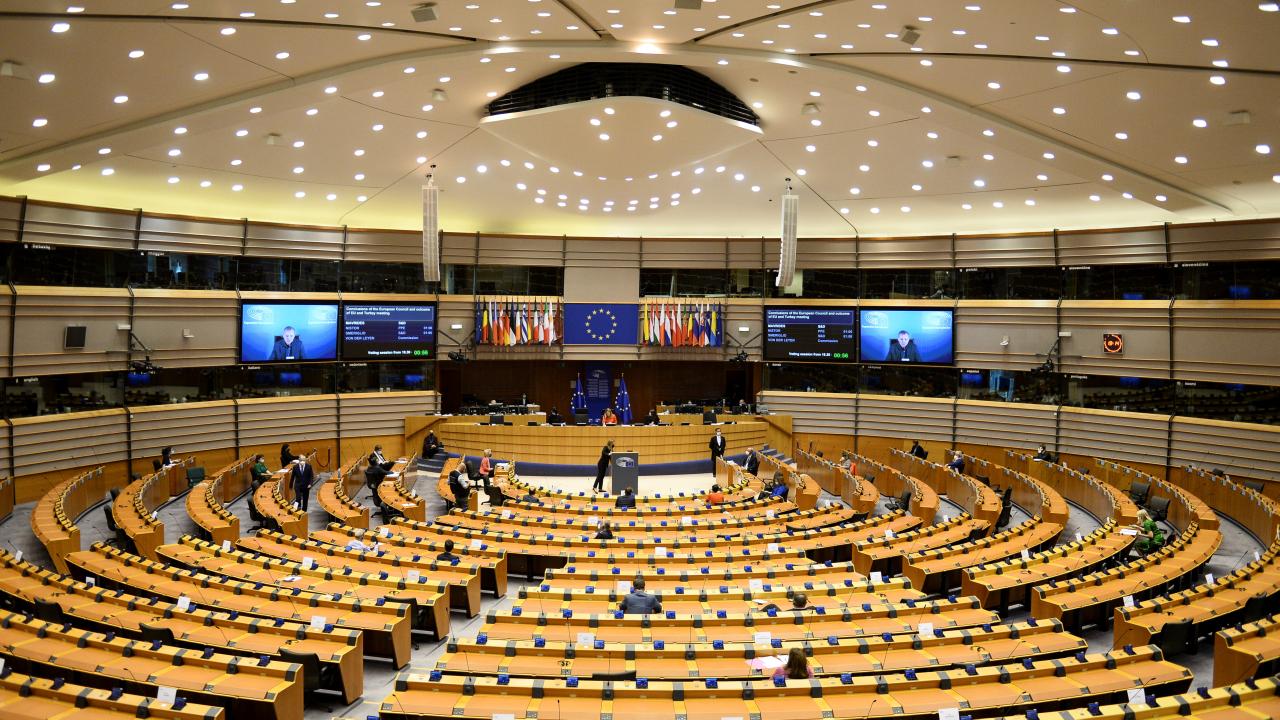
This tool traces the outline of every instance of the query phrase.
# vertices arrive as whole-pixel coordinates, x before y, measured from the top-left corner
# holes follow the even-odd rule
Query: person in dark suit
[[[615,539],[610,525],[607,521],[601,521],[595,534],[593,539],[604,539],[602,540]]]
[[[597,475],[592,486],[593,492],[603,492],[604,478],[608,468],[614,446],[614,440],[609,440],[604,446],[597,464]]]
[[[378,487],[386,477],[388,473],[386,469],[378,465],[370,465],[364,470],[366,485],[372,493],[376,495]]]
[[[172,462],[172,447],[164,447],[161,452],[161,462],[162,466],[169,466]]]
[[[382,449],[380,445],[375,445],[373,451],[368,458],[368,462],[369,466],[376,465],[380,466],[387,470],[393,467],[394,463],[387,461],[382,452]]]
[[[466,508],[469,491],[463,480],[464,475],[458,467],[450,472],[447,483],[450,490],[454,498],[453,507],[460,508]]]
[[[636,499],[633,491],[630,487],[626,487],[622,494],[617,497],[615,501],[615,507],[621,509],[634,509],[636,506]]]
[[[434,431],[429,431],[423,442],[421,455],[425,459],[431,459],[442,447]]]
[[[909,454],[918,458],[923,459],[927,458],[928,453],[921,445],[919,440],[914,440],[909,452]]]
[[[891,342],[888,352],[885,358],[885,362],[919,362],[920,360],[917,346],[907,330],[903,330],[898,333],[897,339]]]
[[[444,544],[443,551],[436,556],[436,560],[440,562],[448,562],[450,563],[461,558],[451,552],[454,550],[455,544],[452,539],[447,539]]]
[[[531,504],[542,505],[542,502],[540,498],[530,490],[521,498],[521,502],[523,502]]]
[[[295,497],[300,509],[304,512],[308,510],[308,504],[311,486],[314,479],[314,472],[310,464],[303,459],[294,464],[291,476]]]
[[[953,458],[951,462],[947,463],[946,467],[954,470],[959,473],[963,473],[965,468],[965,461],[962,453],[958,451],[953,451]]]
[[[287,466],[299,457],[290,451],[290,445],[286,443],[282,445],[280,453],[280,465],[282,469]]]
[[[1032,460],[1051,462],[1053,462],[1054,458],[1052,454],[1042,445],[1037,447],[1037,452]]]
[[[648,414],[644,419],[644,424],[657,426],[661,423],[656,409],[651,409]]]
[[[760,463],[760,458],[753,448],[748,448],[745,464],[746,471],[753,476],[758,475]]]
[[[546,419],[547,424],[556,425],[563,424],[564,420],[557,407],[553,406]]]
[[[711,458],[711,475],[716,476],[716,459],[724,456],[726,448],[726,441],[720,428],[716,428],[715,433],[709,441],[709,446]]]
[[[298,337],[295,329],[291,326],[285,326],[282,331],[280,338],[275,340],[273,348],[268,361],[300,361],[306,359],[302,339]]]
[[[660,598],[644,592],[645,582],[643,578],[638,577],[633,581],[631,592],[620,601],[620,610],[625,614],[647,614],[660,613],[662,609]]]

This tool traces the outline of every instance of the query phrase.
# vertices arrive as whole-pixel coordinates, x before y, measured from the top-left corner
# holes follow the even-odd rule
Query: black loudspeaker
[[[87,327],[83,326],[66,326],[64,337],[64,349],[82,349],[86,346]]]

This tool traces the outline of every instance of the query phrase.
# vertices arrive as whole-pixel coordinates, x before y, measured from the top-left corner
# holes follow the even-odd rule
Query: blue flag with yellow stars
[[[566,303],[564,307],[564,345],[636,345],[638,341],[638,306],[634,304],[588,303]]]
[[[626,425],[631,425],[633,416],[628,393],[625,378],[620,378],[619,389],[616,398],[616,413],[618,417],[619,424]]]

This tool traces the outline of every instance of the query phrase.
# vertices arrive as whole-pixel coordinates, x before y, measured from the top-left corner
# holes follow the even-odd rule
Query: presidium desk
[[[486,449],[491,449],[496,459],[512,459],[522,463],[544,463],[594,466],[606,441],[612,439],[615,443],[615,451],[638,451],[641,467],[661,463],[709,460],[709,441],[717,426],[726,437],[726,455],[742,454],[749,447],[760,449],[766,441],[769,424],[750,415],[721,417],[736,422],[705,426],[700,415],[662,415],[660,426],[554,426],[542,424],[545,415],[509,415],[504,419],[512,425],[489,426],[487,417],[471,416],[410,416],[405,418],[406,436],[421,441],[428,429],[433,430],[450,453],[478,456]]]

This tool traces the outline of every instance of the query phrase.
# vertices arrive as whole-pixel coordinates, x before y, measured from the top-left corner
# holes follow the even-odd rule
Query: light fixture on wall
[[[1005,335],[1007,336],[1003,336],[999,344],[1003,347],[1007,347],[1010,345],[1010,341],[1009,336]]]
[[[463,325],[460,323],[454,323],[450,324],[450,329],[453,330],[459,330],[463,329]]]
[[[745,325],[736,327],[739,333],[745,333],[750,332],[750,327]]]
[[[191,339],[195,338],[194,332],[191,329],[185,328],[182,331],[182,337],[185,339]]]

